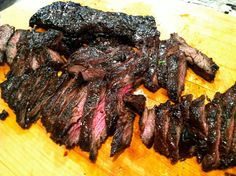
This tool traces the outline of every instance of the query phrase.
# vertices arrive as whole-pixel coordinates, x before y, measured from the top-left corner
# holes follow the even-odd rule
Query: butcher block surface
[[[155,176],[223,176],[227,173],[236,174],[236,167],[222,171],[203,172],[200,165],[196,163],[196,158],[192,158],[176,164],[172,165],[168,159],[158,154],[152,149],[147,149],[142,143],[139,136],[138,122],[139,116],[136,117],[133,137],[131,146],[118,156],[111,158],[109,157],[110,151],[111,137],[107,140],[100,150],[96,163],[92,163],[88,158],[88,153],[83,152],[78,148],[71,150],[67,150],[64,146],[60,146],[54,143],[49,137],[41,123],[37,122],[28,130],[24,130],[19,127],[15,121],[15,114],[13,112],[1,98],[0,103],[0,111],[6,109],[10,115],[5,121],[0,121],[0,176],[39,176],[43,175],[48,176],[94,176],[92,175],[127,176]],[[87,5],[91,7],[107,11],[120,11],[136,15],[151,15],[155,16],[158,29],[161,33],[161,39],[167,39],[170,33],[176,32],[185,39],[191,46],[195,47],[214,59],[214,60],[220,67],[214,82],[210,83],[205,81],[190,70],[187,71],[186,86],[183,94],[191,93],[196,97],[205,93],[211,99],[216,91],[224,92],[228,88],[232,86],[236,80],[236,18],[231,16],[226,15],[209,8],[192,5],[175,0],[160,0],[156,1],[138,0],[77,0],[83,5]],[[31,1],[21,0],[14,5],[0,13],[0,24],[8,23],[18,28],[27,29],[30,16],[39,8],[52,2],[43,0]],[[154,94],[141,87],[135,92],[145,94],[148,100],[146,105],[149,107],[164,102],[168,99],[166,91],[162,88]],[[6,73],[9,71],[9,67],[6,65],[0,67],[0,82],[4,81]]]

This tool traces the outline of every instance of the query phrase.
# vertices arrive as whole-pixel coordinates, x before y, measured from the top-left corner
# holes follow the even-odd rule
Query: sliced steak
[[[155,129],[154,144],[154,150],[167,157],[169,157],[170,152],[168,149],[167,137],[169,126],[170,121],[169,112],[170,106],[171,106],[169,101],[167,101],[167,102],[158,106],[155,111],[156,111]]]
[[[15,30],[15,28],[7,24],[5,25],[0,26],[0,40],[1,38],[0,43],[0,63],[1,65],[4,61],[5,63],[5,53],[7,49],[7,44],[9,40],[13,34]]]
[[[120,152],[126,148],[130,146],[131,141],[133,133],[133,125],[135,114],[132,112],[126,109],[124,109],[121,115],[121,112],[119,112],[119,118],[117,122],[116,129],[112,140],[111,147],[111,151],[110,156],[114,156],[116,154]]]
[[[159,60],[158,55],[159,40],[158,38],[156,39],[151,40],[151,42],[148,42],[148,45],[151,47],[143,47],[142,52],[147,53],[147,58],[148,56],[149,63],[147,71],[144,76],[144,85],[148,90],[152,92],[156,92],[160,87],[159,83],[158,82],[158,75],[157,68]]]
[[[6,50],[6,59],[8,64],[11,65],[13,62],[18,52],[19,47],[18,49],[17,45],[19,45],[18,42],[19,42],[22,35],[26,35],[27,31],[25,30],[16,30],[15,32],[8,42]]]
[[[90,160],[95,161],[97,156],[98,150],[107,137],[106,117],[105,106],[106,108],[106,98],[105,89],[102,89],[100,96],[99,103],[96,110],[95,109],[94,116],[92,122],[92,128],[91,139],[90,156],[89,155]]]
[[[179,144],[183,127],[183,118],[180,104],[177,104],[170,108],[169,114],[170,118],[169,126],[167,134],[167,140],[169,153],[169,157],[172,163],[176,163],[179,159]]]
[[[220,148],[220,156],[222,164],[227,166],[227,160],[231,146],[232,146],[233,136],[234,135],[235,123],[236,105],[236,84],[235,84],[225,92],[221,97],[222,119],[221,131]]]
[[[196,143],[194,139],[195,138],[194,135],[189,129],[191,127],[188,123],[190,117],[189,116],[189,109],[192,102],[193,96],[191,95],[192,94],[181,97],[181,99],[180,106],[182,115],[183,123],[182,132],[181,130],[181,135],[179,143],[179,158],[180,160],[184,160],[187,158],[194,156],[196,152]]]
[[[179,52],[172,55],[167,58],[167,82],[166,86],[168,95],[171,100],[175,102],[179,102],[181,94],[184,89],[185,79],[187,67],[186,66],[186,62],[183,56],[180,52]]]
[[[212,58],[207,57],[207,56],[198,50],[188,45],[184,39],[179,36],[178,35],[177,33],[173,33],[168,41],[174,45],[176,45],[179,49],[181,51],[185,54],[187,60],[190,66],[196,74],[197,74],[208,81],[210,81],[214,80],[216,73],[219,68],[219,67],[217,64],[213,62]]]
[[[89,86],[87,85],[81,89],[79,93],[77,100],[76,98],[77,104],[72,108],[72,112],[71,117],[69,121],[70,127],[67,133],[64,138],[65,144],[67,148],[71,148],[78,144],[81,130],[81,118],[83,117],[84,111],[84,106],[88,98]]]
[[[65,80],[58,90],[47,102],[42,111],[42,120],[41,120],[47,131],[47,132],[52,133],[54,132],[55,137],[55,141],[57,136],[59,140],[58,140],[59,142],[62,136],[63,138],[64,132],[65,131],[54,130],[54,129],[59,128],[64,130],[66,126],[62,126],[68,123],[65,123],[72,117],[70,116],[65,116],[61,117],[63,119],[60,119],[59,115],[63,113],[67,108],[72,101],[75,96],[75,99],[78,94],[78,92],[77,88],[79,88],[81,84],[81,79],[77,80],[76,78],[70,78],[70,77],[66,80]],[[59,131],[57,135],[55,132],[57,131]]]
[[[139,122],[140,134],[142,142],[149,148],[153,145],[155,129],[155,124],[156,116],[155,111],[156,107],[154,107],[151,109],[145,108],[145,109],[142,116],[140,118]]]
[[[195,134],[196,134],[199,139],[204,139],[207,137],[208,133],[208,127],[206,119],[205,110],[205,106],[204,104],[205,100],[205,96],[203,95],[192,101],[192,103],[189,109],[189,118],[188,122],[190,126],[191,130]]]
[[[72,2],[56,2],[42,8],[32,16],[29,23],[32,28],[35,25],[47,29],[51,28],[59,30],[63,32],[67,36],[75,37],[85,34],[83,33],[92,34],[101,33],[108,34],[111,36],[115,36],[127,38],[129,40],[135,42],[144,40],[150,37],[159,36],[159,32],[157,31],[154,17],[148,16],[133,16],[122,13],[109,12],[105,12],[87,7],[88,6],[81,6],[80,4]]]
[[[220,163],[220,159],[219,148],[221,135],[220,132],[222,120],[221,118],[222,112],[220,105],[216,103],[208,103],[206,106],[206,115],[207,121],[209,128],[209,132],[207,141],[208,149],[205,156],[203,158],[202,163],[202,167],[204,171],[208,171],[213,169],[217,169],[219,167]]]
[[[158,55],[159,59],[157,63],[158,64],[157,67],[157,75],[158,83],[162,88],[166,88],[167,80],[167,62],[166,58],[167,46],[167,42],[165,41],[160,41],[159,48],[159,54],[158,52],[159,56]]]
[[[93,127],[94,126],[92,126],[95,113],[96,110],[99,104],[100,96],[103,91],[102,90],[103,86],[104,87],[103,81],[101,80],[96,80],[98,81],[91,82],[88,84],[89,88],[88,97],[85,103],[83,112],[84,111],[85,112],[82,117],[81,120],[81,128],[79,140],[79,145],[82,150],[86,151],[90,151],[91,145],[91,138]]]
[[[125,105],[135,112],[141,116],[142,116],[143,113],[145,108],[146,98],[144,95],[138,95],[128,94],[124,96],[124,99]]]
[[[34,71],[43,66],[49,66],[59,69],[65,62],[58,53],[48,48],[39,48],[36,50],[29,51],[28,48],[24,47],[22,47],[19,51],[16,57],[10,67],[11,67],[11,71],[10,74],[16,76],[20,76],[27,72],[32,71]]]

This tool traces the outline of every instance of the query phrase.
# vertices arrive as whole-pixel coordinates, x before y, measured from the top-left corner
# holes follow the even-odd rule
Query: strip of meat
[[[174,45],[178,47],[185,55],[188,62],[190,66],[196,74],[197,74],[203,78],[208,81],[210,81],[214,80],[216,73],[219,68],[219,67],[217,64],[213,62],[212,58],[207,57],[207,56],[198,50],[188,45],[184,39],[179,36],[178,35],[177,33],[173,33],[170,38],[169,41],[170,42]]]
[[[82,118],[81,119],[81,128],[79,140],[79,145],[82,150],[86,151],[90,151],[91,145],[91,139],[92,127],[94,116],[95,111],[99,104],[100,97],[101,91],[102,93],[102,88],[104,85],[102,80],[96,80],[98,81],[90,82],[88,86],[89,86],[88,98],[87,99],[84,106],[84,113]]]
[[[101,91],[99,103],[96,110],[95,109],[94,116],[92,122],[92,128],[91,139],[90,156],[89,155],[90,160],[95,161],[97,157],[98,151],[98,150],[107,137],[106,116],[105,108],[106,104],[105,105],[106,101],[105,89],[104,89]]]
[[[157,65],[157,75],[158,83],[161,87],[166,88],[167,80],[167,62],[166,58],[167,42],[165,41],[160,41],[159,48],[159,54],[158,52],[159,56],[158,55],[159,59],[157,63],[158,67]]]
[[[146,47],[147,46],[143,47],[142,52],[147,52],[147,58],[149,61],[148,69],[147,70],[144,76],[144,85],[148,90],[152,92],[156,92],[160,87],[159,83],[158,82],[158,75],[157,68],[159,60],[158,56],[159,38],[151,40],[152,41],[147,44],[151,47],[146,48]]]
[[[206,122],[205,107],[204,103],[205,101],[205,96],[203,95],[193,101],[189,109],[189,117],[190,117],[188,122],[191,126],[190,125],[191,131],[192,131],[196,134],[198,138],[203,139],[207,137],[208,133],[208,127]]]
[[[1,38],[0,43],[0,64],[2,64],[5,60],[5,53],[7,48],[7,44],[9,40],[13,34],[15,30],[15,28],[7,24],[5,25],[0,26],[0,40]]]
[[[21,37],[21,35],[26,35],[24,34],[28,32],[25,30],[16,30],[15,32],[8,42],[6,50],[6,59],[8,64],[11,65],[17,54],[18,50],[17,45]]]
[[[77,95],[78,93],[72,91],[76,91],[76,88],[78,88],[78,85],[81,84],[80,82],[81,81],[74,78],[68,78],[62,85],[54,95],[48,100],[46,104],[43,108],[42,113],[42,120],[41,120],[47,131],[47,132],[52,133],[52,132],[54,129],[54,124],[59,123],[60,123],[59,118],[59,114],[67,107],[63,105],[66,104],[68,104],[73,96],[73,95]],[[67,96],[71,93],[72,93],[72,96],[71,97]],[[65,124],[66,122],[69,119],[64,119]],[[70,118],[70,116],[66,116],[64,117]],[[78,84],[77,81],[79,81],[79,82]],[[63,121],[61,122],[62,124],[63,122]]]
[[[169,126],[167,134],[167,140],[169,153],[169,157],[172,163],[176,163],[179,159],[179,144],[182,131],[183,125],[183,118],[180,104],[178,104],[170,108],[169,114],[170,118]]]
[[[114,156],[116,154],[120,152],[126,148],[130,145],[133,133],[133,125],[135,114],[130,111],[126,109],[124,109],[122,113],[123,114],[119,114],[119,118],[117,122],[116,129],[112,140],[111,147],[111,151],[110,156]]]
[[[187,158],[194,156],[196,152],[196,143],[194,139],[194,134],[188,130],[190,129],[188,122],[190,117],[189,116],[189,109],[192,102],[193,97],[190,93],[190,95],[188,95],[181,97],[180,107],[182,112],[183,125],[181,133],[181,135],[179,143],[179,158],[180,160],[184,160]]]
[[[227,162],[230,149],[232,145],[233,137],[234,133],[235,123],[236,105],[236,84],[234,84],[234,85],[223,94],[222,94],[221,98],[222,118],[221,132],[220,149],[220,156],[222,164],[225,168],[225,165],[227,168]]]
[[[146,97],[143,95],[138,95],[128,94],[124,96],[124,99],[125,105],[135,112],[139,114],[141,117],[143,113],[145,108]]]
[[[220,164],[220,158],[219,149],[221,134],[220,135],[221,121],[222,121],[221,116],[222,112],[221,108],[219,104],[210,103],[206,105],[206,115],[209,128],[208,140],[207,141],[208,148],[207,153],[203,158],[202,163],[202,167],[204,171],[207,171],[218,168]]]
[[[179,102],[180,97],[183,90],[184,90],[184,86],[186,73],[187,68],[185,59],[184,59],[182,54],[178,52],[179,53],[176,53],[167,58],[167,84],[166,86],[168,95],[171,100],[175,102]]]
[[[140,134],[142,142],[147,146],[145,147],[151,148],[151,147],[153,144],[154,139],[155,125],[155,121],[156,117],[155,112],[156,107],[151,108],[153,109],[149,109],[145,108],[145,109],[142,116],[140,118],[139,122]]]
[[[167,157],[169,157],[169,153],[167,139],[167,135],[169,127],[170,118],[168,113],[170,106],[171,106],[169,101],[165,102],[167,103],[162,104],[155,109],[156,113],[155,128],[154,143],[154,147],[155,151],[156,151],[163,155]]]
[[[76,36],[83,35],[83,33],[104,33],[113,36],[125,37],[131,41],[136,42],[141,41],[154,36],[159,36],[159,32],[157,31],[154,17],[148,16],[133,16],[122,13],[106,12],[90,8],[86,6],[81,6],[80,4],[72,2],[57,2],[42,8],[32,16],[29,23],[32,28],[35,25],[47,29],[51,28],[63,31],[63,33],[69,36]]]
[[[81,90],[79,94],[80,94],[77,99],[78,103],[77,104],[73,109],[72,111],[72,115],[70,119],[70,122],[71,126],[64,138],[66,147],[68,148],[72,148],[74,146],[78,144],[80,135],[81,127],[81,119],[83,115],[84,111],[84,106],[86,101],[88,97],[88,90],[89,88],[87,84],[85,88],[84,86],[84,90]]]

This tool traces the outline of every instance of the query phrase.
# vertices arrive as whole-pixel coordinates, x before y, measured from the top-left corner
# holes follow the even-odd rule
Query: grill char
[[[48,6],[42,8],[32,16],[29,23],[32,28],[35,25],[47,29],[51,28],[56,29],[61,31],[68,36],[74,37],[83,35],[85,33],[89,34],[93,33],[101,33],[108,34],[111,36],[117,36],[125,38],[133,42],[138,42],[154,36],[159,36],[159,33],[156,29],[155,19],[153,17],[149,16],[144,17],[140,16],[135,16],[127,15],[123,13],[106,12],[79,5],[81,4],[70,2],[56,2]],[[56,19],[62,19],[59,21]]]

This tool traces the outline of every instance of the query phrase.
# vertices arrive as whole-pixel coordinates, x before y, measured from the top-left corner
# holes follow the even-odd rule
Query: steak
[[[81,6],[80,4],[72,2],[56,2],[52,4],[42,8],[32,16],[29,23],[31,27],[35,26],[47,29],[54,29],[62,31],[66,36],[74,37],[81,36],[85,33],[90,34],[102,33],[127,39],[133,42],[138,42],[155,36],[159,37],[159,33],[156,29],[156,25],[154,17],[148,16],[143,17],[141,16],[133,16],[122,13],[105,12],[98,10],[85,6]]]
[[[193,99],[191,106],[190,104],[189,113],[189,118],[188,123],[191,124],[191,131],[195,132],[198,138],[199,136],[199,139],[205,139],[208,134],[208,128],[206,120],[205,110],[205,106],[204,104],[205,100],[205,96],[201,96],[194,100]]]
[[[183,52],[188,63],[195,73],[197,74],[203,78],[208,81],[210,81],[214,80],[215,76],[216,73],[219,68],[219,66],[215,63],[213,62],[212,58],[207,57],[207,56],[198,50],[188,45],[184,39],[179,36],[178,35],[177,33],[173,33],[170,38],[168,42],[169,42],[173,45],[179,48],[179,50]]]
[[[144,112],[146,99],[144,95],[138,95],[128,94],[124,96],[124,101],[126,106],[130,108],[131,110],[135,112],[141,116],[142,116],[143,112]]]
[[[139,121],[140,132],[140,136],[143,143],[150,149],[153,144],[154,139],[155,125],[155,118],[156,120],[155,108],[149,109],[145,108],[144,112]]]
[[[186,67],[186,62],[181,53],[176,53],[178,54],[171,55],[167,60],[167,81],[166,86],[168,95],[171,100],[175,102],[179,102],[180,97],[183,90],[184,90],[184,86],[186,73],[187,68]]]
[[[223,94],[222,95],[221,105],[222,111],[222,117],[221,134],[220,144],[219,148],[220,152],[220,156],[223,169],[228,167],[228,163],[229,153],[232,145],[234,133],[235,125],[236,104],[236,85],[234,85]],[[235,154],[232,155],[235,156]]]
[[[183,127],[183,118],[180,104],[178,104],[170,108],[169,112],[170,118],[169,126],[167,134],[167,140],[169,153],[169,157],[172,163],[176,163],[179,159],[179,144],[182,131]]]
[[[167,157],[169,157],[170,152],[168,147],[167,138],[168,131],[170,123],[169,110],[171,106],[169,101],[165,102],[167,103],[162,104],[156,108],[155,107],[156,116],[155,125],[154,142],[154,150]]]
[[[202,167],[204,171],[207,171],[218,168],[220,164],[220,158],[219,149],[221,134],[220,135],[221,123],[222,119],[221,118],[222,111],[220,105],[216,103],[210,103],[206,105],[206,115],[209,128],[208,140],[207,141],[208,148],[207,153],[203,158],[202,163]]]
[[[16,30],[8,25],[0,26],[0,63],[7,62],[10,67],[10,71],[7,75],[7,80],[1,84],[2,92],[2,97],[15,112],[17,123],[23,128],[28,128],[40,118],[43,125],[53,141],[69,149],[78,146],[83,150],[89,152],[90,161],[96,161],[99,149],[108,136],[113,136],[111,146],[110,157],[121,152],[131,144],[135,112],[140,116],[139,123],[141,140],[149,149],[153,146],[155,151],[169,158],[173,164],[179,161],[194,156],[198,156],[198,162],[202,162],[202,166],[205,171],[209,171],[213,169],[223,169],[236,165],[236,118],[236,90],[235,85],[223,93],[217,93],[212,101],[205,106],[205,95],[193,100],[192,95],[181,96],[184,86],[187,66],[191,67],[198,75],[209,81],[213,81],[218,68],[212,59],[188,45],[184,39],[175,34],[171,34],[170,39],[160,41],[154,17],[148,16],[135,16],[114,12],[105,12],[71,2],[57,2],[42,8],[31,17],[30,22],[31,30]],[[133,95],[134,89],[142,84],[150,91],[155,92],[160,88],[165,88],[170,99],[166,102],[148,109],[145,104],[146,99],[144,95]],[[0,115],[0,119],[4,119],[8,114],[4,111]]]
[[[158,55],[159,39],[158,38],[153,40],[147,44],[151,46],[147,48],[145,47],[147,46],[143,47],[142,52],[147,52],[148,58],[147,58],[149,62],[148,68],[146,74],[145,72],[144,81],[144,85],[148,90],[152,92],[156,92],[160,87],[158,81],[158,74],[157,70],[158,64],[157,64],[159,60]]]
[[[13,35],[15,28],[7,24],[0,26],[0,40],[1,38],[0,43],[0,63],[1,65],[4,61],[5,63],[5,54],[7,53],[5,53],[7,49],[7,44],[12,35]]]

